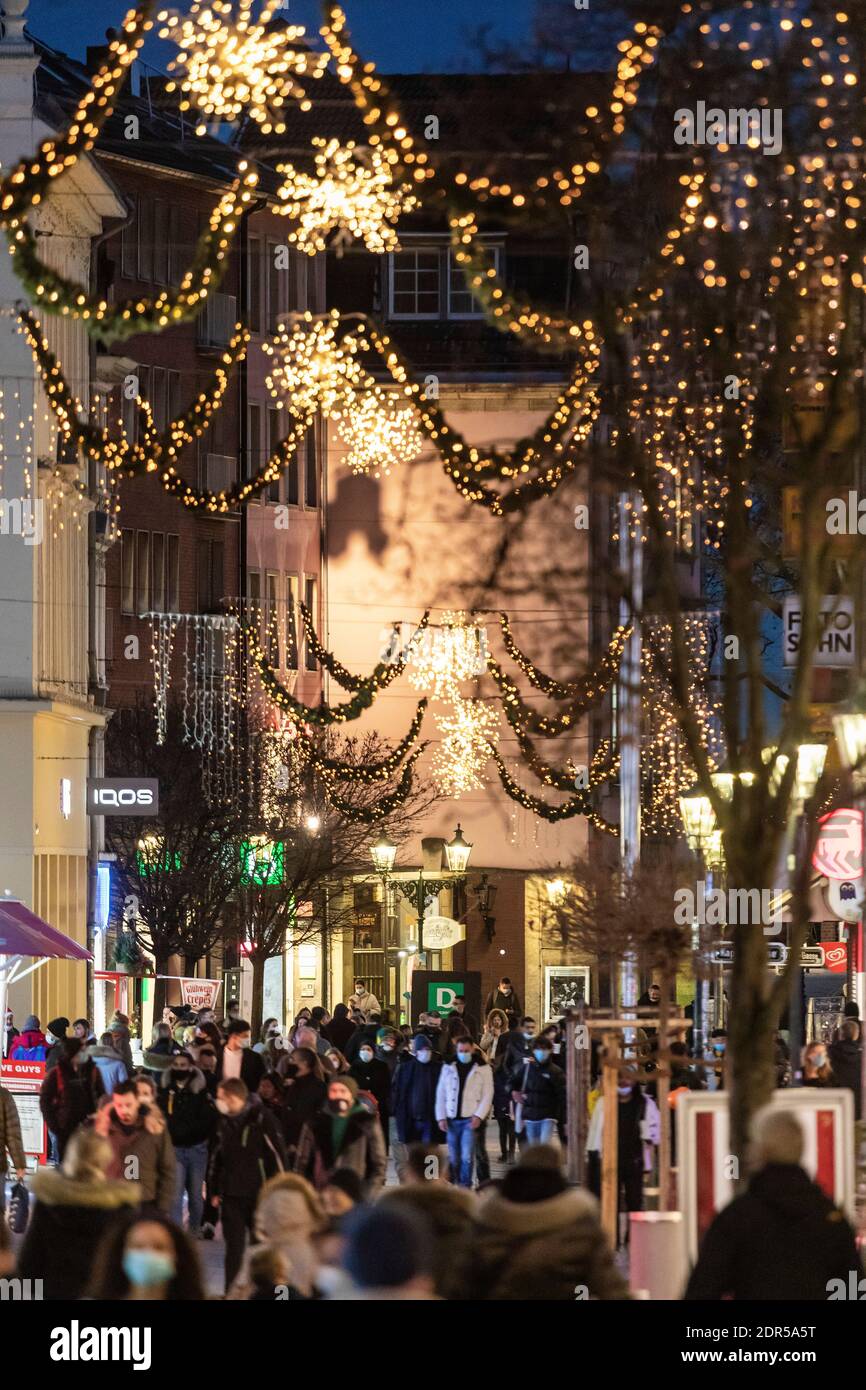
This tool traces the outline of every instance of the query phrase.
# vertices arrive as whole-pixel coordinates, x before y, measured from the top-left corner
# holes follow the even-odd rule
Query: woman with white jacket
[[[437,1086],[435,1101],[435,1115],[440,1128],[447,1136],[451,1180],[463,1188],[471,1188],[476,1131],[491,1112],[494,1092],[493,1073],[477,1046],[467,1036],[457,1039],[455,1061],[443,1065]]]

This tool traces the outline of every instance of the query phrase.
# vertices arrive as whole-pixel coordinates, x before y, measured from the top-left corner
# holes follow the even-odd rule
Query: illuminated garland
[[[305,604],[301,602],[299,606],[303,626],[306,639],[317,660],[343,689],[356,692],[364,688],[371,678],[358,676],[350,672],[321,642],[316,632],[311,615]],[[411,656],[421,634],[425,632],[429,625],[430,611],[426,610],[398,660],[392,663],[379,663],[391,666],[394,670],[395,675],[402,673]]]
[[[428,702],[425,697],[419,702],[408,732],[387,757],[379,761],[360,766],[330,758],[318,750],[313,742],[304,732],[300,725],[296,725],[298,742],[316,769],[326,776],[331,776],[339,780],[355,780],[367,786],[387,780],[394,775],[420,732]]]
[[[500,624],[505,647],[509,655],[535,688],[558,700],[584,700],[591,703],[608,689],[618,670],[626,642],[632,628],[620,626],[613,633],[607,651],[594,671],[573,682],[562,683],[540,672],[517,646],[512,634],[508,617],[505,613],[500,613]]]
[[[418,750],[407,760],[397,788],[370,807],[358,807],[336,793],[326,777],[325,781],[328,798],[333,808],[349,820],[372,824],[387,817],[408,797],[412,790],[415,765],[422,750]]]
[[[511,775],[498,751],[491,745],[490,752],[496,764],[502,786],[510,798],[535,815],[551,824],[570,819],[578,815],[585,816],[590,823],[609,834],[619,835],[619,828],[606,821],[592,806],[587,792],[576,795],[558,807],[552,806],[529,793],[518,784]]]
[[[545,762],[539,755],[525,731],[515,727],[515,733],[522,757],[526,765],[542,784],[567,793],[585,789],[577,787],[577,773],[573,761],[563,767],[557,768]],[[606,782],[615,775],[619,765],[619,755],[612,755],[609,743],[605,739],[596,751],[591,762],[586,790],[592,790]]]
[[[124,435],[119,439],[112,438],[107,430],[98,429],[79,419],[83,407],[69,388],[58,360],[42,333],[42,326],[28,310],[19,315],[21,330],[33,355],[47,398],[64,438],[82,449],[86,455],[109,469],[122,468],[128,477],[143,471],[155,471],[163,455],[174,456],[183,446],[204,433],[212,416],[221,406],[229,384],[229,369],[244,359],[250,339],[250,332],[238,323],[209,385],[201,392],[188,410],[171,421],[163,434],[132,444]],[[148,410],[145,402],[138,402],[140,409]]]
[[[337,706],[331,706],[323,701],[317,706],[309,706],[298,700],[282,685],[261,645],[258,632],[252,625],[244,624],[244,630],[251,657],[255,663],[265,691],[271,701],[287,712],[294,721],[324,727],[357,719],[373,702],[377,694],[404,671],[412,643],[395,662],[381,661],[356,690],[351,700]],[[429,614],[425,614],[418,629],[419,633],[429,620]]]
[[[603,690],[595,691],[591,697],[576,699],[567,708],[552,715],[542,715],[523,700],[516,685],[494,659],[489,659],[488,670],[500,692],[505,716],[516,732],[529,732],[545,738],[557,737],[573,727]]]
[[[199,488],[189,483],[179,475],[173,466],[162,468],[159,473],[159,481],[165,491],[179,498],[184,505],[193,510],[204,509],[213,513],[224,514],[241,506],[280,478],[303,441],[308,427],[305,423],[299,423],[292,428],[260,470],[250,478],[240,481],[220,492]]]
[[[145,0],[139,8],[126,16],[121,34],[108,44],[109,60],[98,70],[63,134],[43,141],[36,156],[22,159],[0,183],[0,226],[7,234],[13,269],[31,296],[47,312],[84,320],[90,332],[116,342],[139,332],[157,331],[197,314],[209,291],[216,289],[226,268],[228,247],[259,178],[244,161],[240,163],[237,178],[213,211],[208,229],[197,242],[192,263],[177,291],[164,291],[153,301],[134,297],[117,303],[91,298],[83,288],[42,262],[36,237],[26,215],[50,194],[52,181],[66,173],[85,154],[90,151],[109,116],[127,70],[136,57],[152,24],[153,0]]]

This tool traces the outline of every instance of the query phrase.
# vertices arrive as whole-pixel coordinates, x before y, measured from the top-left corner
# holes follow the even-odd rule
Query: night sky
[[[497,38],[516,45],[528,34],[535,0],[430,0],[345,0],[350,32],[359,50],[385,71],[473,70],[481,64],[470,36],[480,25],[490,25]],[[86,45],[102,43],[106,27],[116,24],[132,5],[132,0],[31,0],[27,14],[28,26],[34,35],[76,57],[83,57]],[[291,22],[305,25],[309,33],[317,28],[320,14],[319,0],[288,0],[283,12]],[[163,68],[171,50],[154,39],[146,50],[147,60]],[[564,10],[574,11],[570,0],[561,0]],[[175,7],[182,13],[188,8],[181,0]]]

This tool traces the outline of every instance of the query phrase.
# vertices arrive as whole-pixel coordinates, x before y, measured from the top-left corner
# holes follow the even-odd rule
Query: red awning
[[[92,955],[86,948],[45,922],[21,902],[10,898],[0,898],[0,956],[19,956],[87,961],[92,960]]]

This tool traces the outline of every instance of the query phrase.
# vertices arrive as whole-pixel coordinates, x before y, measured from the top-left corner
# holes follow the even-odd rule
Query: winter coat
[[[19,1033],[15,1039],[10,1051],[9,1060],[21,1060],[46,1061],[49,1049],[45,1035],[41,1030],[35,1029]]]
[[[119,1052],[112,1047],[97,1045],[88,1048],[87,1052],[88,1058],[92,1059],[99,1071],[105,1093],[110,1096],[117,1085],[128,1078],[129,1074],[127,1066]]]
[[[133,1126],[122,1125],[111,1105],[106,1136],[114,1154],[105,1175],[110,1178],[127,1181],[133,1172],[140,1189],[142,1204],[155,1205],[166,1214],[170,1212],[175,1197],[176,1175],[176,1162],[172,1144],[164,1118],[158,1109],[142,1105]],[[97,1128],[102,1120],[102,1111],[99,1116],[89,1122]]]
[[[351,995],[347,1001],[350,1010],[354,1008],[358,1009],[367,1016],[371,1013],[381,1014],[381,1007],[377,998],[371,993],[365,990],[364,992]]]
[[[332,1121],[335,1117],[328,1111],[322,1111],[303,1127],[295,1158],[294,1169],[320,1190],[326,1186],[332,1172],[339,1168],[349,1168],[357,1174],[363,1184],[366,1199],[374,1196],[386,1179],[387,1157],[382,1129],[378,1118],[358,1104],[349,1112],[348,1121],[338,1149],[334,1150]]]
[[[840,1039],[829,1046],[829,1058],[835,1084],[849,1089],[853,1092],[855,1113],[855,1120],[861,1120],[861,1040]]]
[[[284,1096],[285,1110],[284,1125],[287,1142],[291,1147],[297,1144],[304,1124],[323,1107],[327,1094],[327,1084],[311,1073],[297,1077],[286,1086]]]
[[[253,1203],[257,1192],[266,1180],[285,1170],[288,1161],[281,1128],[256,1095],[251,1093],[242,1111],[235,1115],[220,1116],[209,1164],[208,1189],[220,1197],[241,1197]]]
[[[390,1080],[392,1084],[394,1076],[403,1056],[399,1046],[395,1045],[391,1051],[386,1051],[381,1045],[377,1045],[375,1051],[376,1058],[385,1064],[388,1069]]]
[[[126,1180],[79,1180],[68,1177],[59,1169],[39,1168],[32,1178],[31,1189],[35,1203],[24,1240],[18,1256],[17,1271],[20,1278],[42,1278],[44,1299],[71,1301],[82,1298],[92,1275],[96,1252],[105,1233],[119,1215],[141,1202],[141,1191],[138,1183]]]
[[[466,1118],[476,1116],[483,1121],[490,1113],[493,1103],[493,1072],[486,1063],[474,1061],[466,1068],[468,1072],[464,1086],[459,1117]],[[458,1069],[463,1064],[456,1062],[443,1064],[436,1091],[435,1112],[437,1121],[458,1117],[459,1082]]]
[[[243,1049],[240,1072],[240,1079],[243,1080],[251,1094],[257,1092],[261,1080],[267,1073],[267,1067],[261,1055],[256,1053],[250,1048]],[[223,1080],[223,1060],[226,1049],[222,1049],[217,1064],[217,1074],[218,1080]]]
[[[350,1064],[357,1061],[360,1048],[366,1041],[375,1051],[380,1024],[372,1023],[362,1025],[358,1027],[347,1045],[344,1055]]]
[[[143,1052],[143,1067],[150,1072],[154,1080],[158,1085],[164,1072],[170,1065],[171,1057],[177,1054],[181,1049],[173,1039],[165,1039],[157,1042]]]
[[[493,1070],[494,1088],[494,1096],[493,1113],[496,1118],[507,1118],[510,1114],[511,1096],[510,1075],[505,1063],[509,1045],[508,1034],[503,1033],[495,1037],[492,1033],[485,1033],[480,1045],[487,1061]]]
[[[652,1166],[652,1155],[645,1145],[656,1146],[660,1143],[660,1117],[658,1108],[652,1098],[638,1092],[637,1097],[633,1096],[620,1104],[618,1100],[620,1121],[617,1127],[618,1148],[620,1164],[641,1162],[645,1171],[650,1171]],[[604,1128],[604,1097],[599,1097],[591,1113],[586,1145],[587,1152],[602,1152]],[[635,1122],[630,1125],[623,1122],[627,1118],[634,1118]]]
[[[127,1067],[130,1076],[133,1070],[133,1062],[131,1046],[131,1035],[129,1029],[123,1026],[108,1028],[114,1040],[114,1045]]]
[[[400,1063],[393,1078],[391,1105],[396,1124],[398,1140],[405,1144],[418,1133],[429,1129],[430,1137],[434,1137],[436,1119],[435,1104],[438,1083],[443,1063],[437,1058],[432,1056],[429,1063],[422,1064],[412,1055],[406,1054]]]
[[[474,1232],[473,1214],[476,1201],[469,1192],[443,1182],[429,1181],[387,1190],[381,1200],[389,1207],[416,1215],[430,1229],[433,1239],[432,1272],[435,1293],[442,1298],[456,1300],[467,1296],[465,1292],[470,1243]]]
[[[487,1019],[491,1011],[496,1008],[503,1010],[506,1014],[513,1013],[519,1017],[522,1012],[519,998],[513,988],[510,995],[504,994],[498,987],[488,994],[484,1010],[484,1018]]]
[[[179,1086],[168,1068],[162,1075],[157,1096],[159,1106],[166,1118],[169,1134],[175,1148],[187,1148],[209,1141],[215,1129],[219,1113],[209,1095],[203,1073],[196,1067],[189,1072],[190,1080]]]
[[[9,1056],[12,1047],[17,1039],[20,1035],[20,1031],[13,1025],[6,1028],[4,1039],[3,1050],[2,1054],[4,1058]]]
[[[717,1214],[703,1239],[684,1297],[691,1301],[742,1300],[765,1301],[828,1301],[830,1279],[843,1279],[846,1289],[852,1270],[859,1279],[862,1271],[854,1233],[844,1215],[798,1165],[770,1164],[753,1176],[745,1193],[735,1198]]]
[[[50,1131],[59,1136],[68,1136],[95,1111],[104,1090],[100,1072],[95,1063],[85,1057],[77,1069],[65,1058],[46,1075],[41,1087],[39,1097],[40,1110]]]
[[[248,1300],[253,1290],[250,1263],[256,1254],[266,1249],[278,1252],[287,1264],[289,1288],[302,1298],[312,1298],[316,1295],[315,1281],[319,1260],[313,1240],[321,1225],[303,1192],[297,1190],[295,1175],[287,1174],[271,1181],[257,1204],[254,1221],[255,1244],[246,1251],[242,1268],[225,1297],[229,1300]]]
[[[603,1300],[628,1299],[628,1286],[614,1263],[613,1255],[599,1223],[597,1202],[586,1190],[573,1188],[541,1201],[520,1203],[504,1199],[496,1190],[482,1196],[476,1211],[468,1261],[468,1279],[464,1297],[481,1301],[565,1301],[574,1303],[578,1286],[586,1286],[589,1297]]]
[[[23,1149],[18,1111],[13,1095],[0,1084],[0,1181],[4,1180],[8,1167],[8,1158],[11,1158],[12,1169],[22,1169],[27,1165]]]
[[[357,1082],[359,1089],[370,1092],[377,1102],[380,1120],[387,1121],[390,1111],[391,1074],[386,1064],[374,1056],[370,1063],[356,1060],[350,1068],[349,1075]]]
[[[507,1033],[507,1049],[504,1064],[509,1073],[513,1072],[517,1065],[525,1062],[532,1056],[532,1039],[525,1038],[520,1028]]]
[[[522,1113],[524,1121],[537,1121],[551,1119],[561,1122],[565,1114],[565,1073],[552,1062],[539,1063],[532,1057],[528,1065],[524,1062],[514,1069],[510,1077],[510,1090],[523,1092],[525,1096]]]
[[[349,1042],[357,1030],[357,1027],[348,1016],[335,1018],[321,1028],[321,1035],[331,1046],[344,1053]]]

